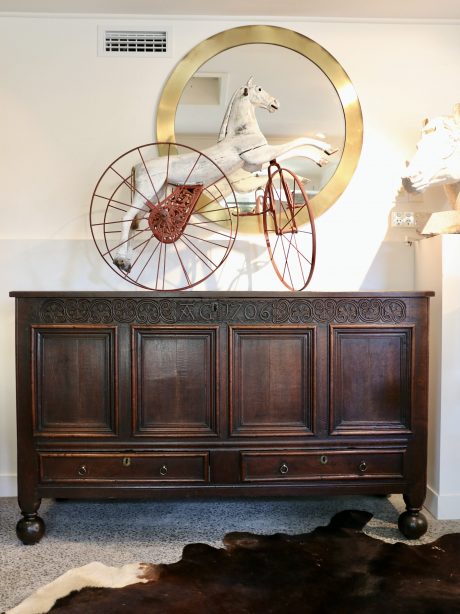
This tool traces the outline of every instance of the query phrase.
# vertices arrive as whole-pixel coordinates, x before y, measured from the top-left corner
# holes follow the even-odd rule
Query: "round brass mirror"
[[[241,85],[251,76],[281,102],[281,110],[265,118],[262,111],[258,118],[262,131],[269,142],[301,136],[322,137],[339,149],[320,173],[314,164],[300,167],[301,174],[310,180],[313,211],[316,217],[324,213],[336,201],[346,188],[356,168],[362,147],[363,129],[361,108],[354,87],[341,65],[319,44],[301,34],[281,27],[256,25],[237,27],[212,36],[194,47],[176,66],[165,85],[159,103],[157,115],[157,141],[180,142],[202,149],[216,141],[226,106],[234,90]],[[217,88],[215,93],[203,90],[203,104],[190,103],[190,88],[198,83],[196,77],[208,77],[206,84]],[[239,231],[259,232],[258,221],[250,217],[242,217]],[[283,106],[285,115],[284,124],[279,119]]]

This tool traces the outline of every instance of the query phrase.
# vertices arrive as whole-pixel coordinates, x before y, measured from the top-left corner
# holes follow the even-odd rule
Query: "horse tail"
[[[226,111],[220,130],[218,140],[217,142],[221,142],[227,135],[227,131],[229,119],[234,102],[238,92],[239,92],[240,88],[238,88],[234,93],[227,107]]]

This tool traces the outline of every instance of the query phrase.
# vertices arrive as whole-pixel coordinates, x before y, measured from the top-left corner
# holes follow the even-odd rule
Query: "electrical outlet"
[[[415,215],[414,212],[406,211],[393,211],[391,215],[391,227],[415,227],[416,225]]]

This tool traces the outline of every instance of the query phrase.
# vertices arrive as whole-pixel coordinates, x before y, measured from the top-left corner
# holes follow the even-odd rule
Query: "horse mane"
[[[236,97],[238,93],[241,88],[238,88],[234,93],[227,107],[226,111],[220,130],[218,139],[218,143],[222,141],[226,137],[227,133],[228,124],[232,108]]]

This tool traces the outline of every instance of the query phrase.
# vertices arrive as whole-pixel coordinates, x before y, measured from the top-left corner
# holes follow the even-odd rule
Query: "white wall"
[[[0,353],[2,367],[0,371],[0,495],[13,494],[15,471],[14,310],[8,290],[134,289],[110,271],[92,245],[88,224],[88,211],[92,192],[101,173],[114,158],[134,146],[153,140],[156,107],[164,82],[181,57],[204,38],[231,27],[256,22],[235,19],[188,19],[134,20],[135,28],[172,27],[173,57],[157,59],[97,57],[97,25],[110,23],[111,19],[30,17],[0,19],[0,72],[1,76],[0,149],[0,251],[2,267],[0,282]],[[457,66],[460,49],[460,24],[392,23],[274,20],[266,22],[297,30],[324,46],[344,66],[358,93],[364,114],[364,143],[361,161],[351,183],[337,203],[317,221],[318,241],[318,266],[309,290],[414,289],[413,249],[405,244],[400,230],[388,232],[388,216],[396,201],[403,161],[413,152],[422,117],[449,112],[458,98]],[[269,268],[261,239],[238,242],[222,270],[209,281],[207,288],[232,289],[282,289]],[[127,19],[111,20],[118,27],[126,25]]]

